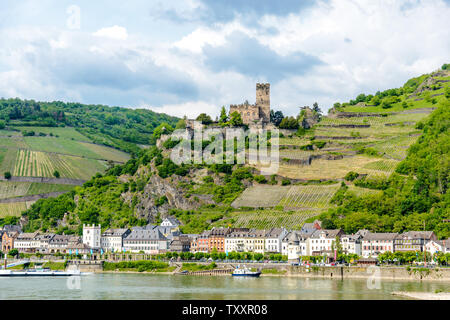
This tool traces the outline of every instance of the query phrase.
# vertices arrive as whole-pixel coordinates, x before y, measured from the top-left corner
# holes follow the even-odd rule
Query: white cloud
[[[47,100],[74,100],[82,102],[127,106],[145,105],[154,110],[176,115],[194,117],[202,112],[217,116],[221,106],[255,100],[255,83],[271,76],[278,71],[266,65],[259,65],[261,77],[252,76],[239,69],[259,60],[248,57],[249,63],[232,61],[233,68],[213,70],[207,63],[208,59],[206,47],[219,50],[233,44],[232,32],[240,32],[286,58],[301,52],[319,59],[322,63],[301,74],[290,74],[280,80],[279,74],[271,84],[271,102],[273,107],[287,114],[297,114],[299,106],[310,105],[316,100],[325,112],[336,101],[348,101],[361,92],[368,93],[402,85],[408,78],[432,71],[448,61],[450,49],[448,38],[450,7],[441,0],[431,1],[355,1],[337,0],[323,1],[302,11],[294,11],[287,16],[265,15],[257,18],[257,23],[244,23],[244,11],[233,21],[218,23],[201,22],[190,18],[202,4],[194,0],[178,8],[177,1],[170,4],[189,22],[172,22],[177,27],[161,29],[138,27],[141,17],[128,16],[124,19],[113,19],[113,14],[98,15],[98,22],[90,29],[86,28],[88,12],[83,5],[83,27],[76,31],[54,26],[21,17],[20,21],[27,21],[27,25],[9,23],[7,28],[0,25],[0,96]],[[27,12],[23,4],[16,13]],[[184,23],[188,26],[179,34],[180,26]]]
[[[119,40],[126,40],[128,37],[127,29],[123,27],[115,25],[111,27],[106,27],[99,30],[93,33],[94,36],[103,37]]]
[[[142,108],[146,108],[158,112],[169,114],[175,116],[181,117],[186,116],[189,118],[195,118],[201,113],[206,113],[214,117],[217,115],[218,111],[217,105],[208,103],[203,101],[198,101],[194,102],[189,102],[178,104],[164,105],[160,107],[150,107],[143,105]]]

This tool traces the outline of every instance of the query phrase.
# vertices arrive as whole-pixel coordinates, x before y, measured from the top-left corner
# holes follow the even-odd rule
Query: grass
[[[183,263],[182,266],[181,271],[187,271],[192,272],[199,271],[212,270],[216,268],[218,266],[213,262],[208,265],[193,263]]]
[[[85,144],[78,141],[66,139],[51,137],[24,137],[25,141],[28,145],[30,149],[34,151],[53,152],[89,158],[100,158],[100,156],[88,148],[87,148]]]
[[[91,142],[91,140],[87,137],[78,132],[75,128],[69,127],[28,127],[26,126],[22,127],[14,127],[21,131],[34,131],[37,136],[40,133],[44,133],[50,137],[50,134],[53,134],[53,136],[57,136],[61,138],[68,139],[73,139],[79,141],[84,141]]]
[[[359,197],[368,195],[377,194],[381,194],[382,192],[381,190],[377,190],[359,187],[353,185],[349,185],[349,191],[352,192]]]
[[[27,195],[43,194],[44,193],[59,192],[68,191],[72,190],[75,186],[71,185],[56,184],[38,183],[31,183],[31,184],[26,194]]]
[[[15,160],[16,162],[17,149],[15,148],[0,147],[0,173],[2,176],[4,172],[8,171],[12,172],[14,168]]]

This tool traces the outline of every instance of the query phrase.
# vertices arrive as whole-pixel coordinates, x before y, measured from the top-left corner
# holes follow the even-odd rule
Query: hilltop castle
[[[244,124],[251,125],[256,124],[265,125],[270,123],[270,83],[256,83],[256,104],[250,104],[247,102],[243,104],[235,105],[230,105],[230,114],[234,112],[238,112],[241,116]]]

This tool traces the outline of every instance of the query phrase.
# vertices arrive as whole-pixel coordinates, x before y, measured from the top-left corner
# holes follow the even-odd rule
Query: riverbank
[[[423,292],[392,292],[392,295],[397,296],[410,298],[420,300],[450,300],[450,292],[441,292],[437,293]]]

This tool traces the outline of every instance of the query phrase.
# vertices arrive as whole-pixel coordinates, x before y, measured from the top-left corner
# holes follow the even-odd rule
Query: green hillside
[[[0,99],[0,176],[10,174],[13,178],[0,180],[0,200],[15,197],[20,199],[13,203],[0,203],[0,216],[12,215],[19,216],[21,212],[30,206],[35,200],[30,201],[28,196],[56,192],[66,192],[73,189],[75,185],[69,185],[73,179],[77,184],[88,180],[97,173],[103,173],[115,163],[123,163],[129,160],[131,155],[142,152],[140,145],[148,145],[155,142],[150,140],[152,132],[160,123],[165,122],[174,125],[176,118],[146,110],[134,110],[124,108],[56,102],[38,102],[31,100],[9,99]],[[39,183],[35,178],[52,178],[46,183]]]
[[[186,233],[200,232],[215,226],[229,226],[266,228],[277,227],[300,228],[304,222],[320,218],[326,228],[342,228],[347,232],[354,232],[361,228],[387,232],[425,229],[434,230],[440,238],[450,237],[450,228],[444,220],[450,218],[448,190],[449,172],[449,156],[450,88],[447,69],[409,80],[402,88],[387,90],[371,96],[360,96],[349,103],[335,105],[329,113],[309,128],[286,130],[280,139],[280,169],[276,175],[262,177],[257,166],[221,165],[177,165],[168,159],[170,148],[177,144],[169,140],[159,149],[155,147],[145,150],[139,157],[115,166],[102,175],[98,174],[82,186],[57,198],[39,200],[22,214],[29,220],[25,230],[53,230],[59,232],[79,232],[81,223],[101,223],[103,228],[139,225],[159,221],[163,216],[174,215],[183,223],[181,230]],[[297,116],[289,119],[302,124],[306,113],[302,112]],[[61,227],[60,222],[67,211],[65,226]],[[160,135],[160,130],[155,130],[154,139]]]

